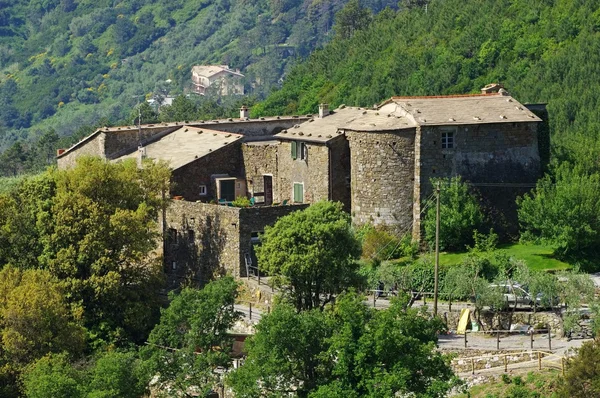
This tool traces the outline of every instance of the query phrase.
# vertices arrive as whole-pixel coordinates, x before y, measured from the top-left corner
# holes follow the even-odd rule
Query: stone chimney
[[[242,106],[240,109],[240,119],[245,120],[249,118],[249,110],[246,106]]]
[[[323,118],[328,115],[329,115],[329,105],[324,103],[321,103],[319,106],[319,118]]]
[[[492,83],[487,85],[481,89],[481,93],[483,94],[498,93],[499,91],[504,89],[504,85],[497,83]]]

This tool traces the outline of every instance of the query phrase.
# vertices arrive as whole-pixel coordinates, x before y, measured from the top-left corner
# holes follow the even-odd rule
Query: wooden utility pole
[[[438,283],[439,261],[439,241],[440,219],[440,182],[438,180],[436,190],[436,227],[435,250],[435,258],[434,281],[434,300],[433,315],[437,317],[438,299]]]

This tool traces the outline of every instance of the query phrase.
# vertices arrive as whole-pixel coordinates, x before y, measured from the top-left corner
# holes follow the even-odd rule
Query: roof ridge
[[[475,94],[456,94],[444,95],[422,96],[392,96],[391,98],[392,100],[403,99],[438,99],[453,98],[457,98],[484,97],[503,96],[499,93],[477,93]]]

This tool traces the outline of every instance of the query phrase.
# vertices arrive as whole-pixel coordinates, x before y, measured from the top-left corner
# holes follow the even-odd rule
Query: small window
[[[443,132],[441,137],[442,149],[452,149],[454,146],[454,133],[452,132]]]
[[[303,203],[304,199],[303,187],[303,183],[294,183],[293,190],[293,197],[294,203]]]
[[[195,234],[194,230],[190,229],[186,232],[188,232],[188,239],[189,243],[194,243],[195,239]]]
[[[297,157],[298,153],[297,142],[293,141],[291,143],[291,156],[293,160],[296,160],[298,156]]]
[[[199,188],[199,195],[202,196],[206,196],[207,194],[207,186],[205,185],[200,185]]]
[[[308,146],[305,144],[307,143],[300,143],[299,146],[299,156],[301,160],[307,160],[308,152]]]

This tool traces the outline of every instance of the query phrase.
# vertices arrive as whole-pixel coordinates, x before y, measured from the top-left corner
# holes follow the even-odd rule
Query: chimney
[[[57,149],[57,157],[63,154],[66,150],[67,149]]]
[[[321,103],[319,106],[319,118],[323,118],[328,115],[329,115],[329,105],[324,103]]]
[[[240,109],[240,119],[245,120],[249,118],[249,110],[246,106],[242,106]]]
[[[502,84],[496,83],[490,83],[481,89],[481,93],[484,94],[497,93],[501,90],[505,88],[504,87]]]

